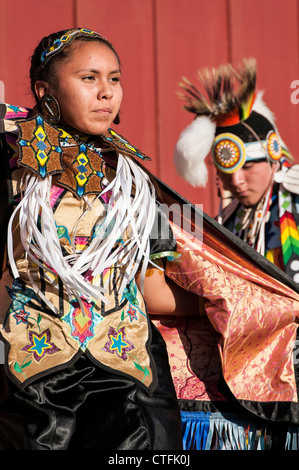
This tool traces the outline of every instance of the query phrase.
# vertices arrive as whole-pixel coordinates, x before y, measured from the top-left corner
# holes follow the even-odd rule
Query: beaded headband
[[[41,62],[43,66],[54,56],[58,54],[76,38],[79,37],[90,37],[99,38],[110,44],[108,40],[97,32],[84,28],[78,28],[74,29],[71,29],[67,31],[59,38],[54,41],[51,47],[43,51],[40,58]]]
[[[274,124],[269,121],[266,117],[257,112],[253,109],[248,118],[236,124],[216,128],[215,137],[212,149],[212,154],[214,163],[217,169],[224,173],[233,173],[242,167],[246,162],[263,161],[276,162],[280,160],[283,155],[282,143],[276,131]]]
[[[231,133],[224,133],[220,134],[215,138],[212,150],[213,161],[217,169],[223,173],[230,174],[238,170],[247,162],[267,161],[276,162],[280,160],[283,154],[282,151],[282,147],[278,135],[273,131],[269,131],[267,139],[248,143],[242,141],[242,139],[235,134]]]

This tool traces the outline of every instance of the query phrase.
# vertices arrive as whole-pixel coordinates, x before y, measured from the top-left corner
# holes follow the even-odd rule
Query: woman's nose
[[[111,99],[113,95],[112,88],[109,83],[108,83],[104,81],[100,83],[98,93],[98,98],[101,99]]]

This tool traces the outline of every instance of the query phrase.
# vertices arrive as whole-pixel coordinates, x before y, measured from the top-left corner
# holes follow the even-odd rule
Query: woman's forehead
[[[103,64],[107,65],[116,72],[120,70],[120,65],[118,59],[113,50],[112,50],[104,43],[97,41],[77,41],[69,46],[68,54],[64,60],[60,62],[58,71],[64,63],[66,64],[68,69],[76,69],[76,72],[86,70],[91,70],[92,69],[97,70],[103,66]]]

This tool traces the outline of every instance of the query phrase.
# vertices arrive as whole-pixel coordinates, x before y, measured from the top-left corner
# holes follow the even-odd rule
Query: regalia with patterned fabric
[[[154,365],[148,348],[149,340],[148,317],[142,295],[133,279],[119,296],[115,294],[121,268],[115,267],[106,268],[95,280],[89,270],[83,275],[89,283],[102,285],[106,287],[105,303],[89,299],[69,299],[67,292],[53,266],[49,269],[38,257],[28,258],[23,254],[15,261],[19,276],[7,286],[4,304],[6,308],[1,310],[1,336],[8,346],[9,375],[22,388],[38,377],[71,363],[82,353],[86,353],[100,366],[132,377],[148,390],[154,388],[156,379]],[[12,195],[13,208],[20,198],[21,178],[28,172],[35,174],[42,180],[51,175],[57,182],[51,186],[49,194],[50,204],[54,214],[57,234],[63,253],[70,256],[72,252],[85,252],[100,231],[106,212],[106,206],[109,202],[109,192],[100,197],[99,195],[115,174],[115,168],[108,167],[95,146],[84,140],[80,142],[69,133],[50,124],[38,114],[27,118],[29,111],[23,108],[2,104],[2,135],[8,154],[12,156],[10,161],[11,181],[9,191]],[[101,140],[108,153],[117,149],[143,159],[148,158],[112,129]],[[45,304],[44,299],[49,299],[55,310],[56,314]],[[125,244],[127,240],[118,240],[119,245]],[[88,203],[93,210],[85,212]],[[32,281],[37,290],[30,287]],[[17,240],[15,245],[20,249]]]
[[[161,190],[158,202],[178,211],[182,219],[181,227],[177,217],[170,224],[175,241],[152,254],[152,258],[163,258],[166,275],[176,283],[198,295],[202,307],[201,316],[195,317],[190,311],[185,317],[160,317],[153,320],[166,341],[173,380],[181,408],[185,449],[240,448],[256,448],[257,444],[262,446],[267,433],[267,443],[272,442],[272,425],[283,416],[286,424],[299,423],[299,413],[295,363],[293,357],[299,311],[299,288],[293,281],[271,263],[195,207],[156,178]],[[132,378],[149,391],[155,387],[155,375],[148,347],[150,343],[147,314],[143,299],[133,278],[119,296],[114,288],[119,282],[119,268],[105,269],[94,278],[90,270],[77,278],[83,286],[87,280],[91,295],[70,299],[67,294],[72,278],[65,275],[65,285],[56,271],[40,261],[35,251],[35,240],[32,236],[32,246],[28,247],[29,258],[20,249],[14,269],[20,275],[8,283],[2,303],[1,335],[7,347],[9,377],[20,387],[25,387],[40,377],[67,366],[84,354],[100,367]],[[78,141],[64,130],[58,136],[62,152],[53,150],[49,138],[19,135],[15,120],[19,117],[23,122],[22,126],[36,128],[36,115],[24,120],[28,111],[3,105],[6,113],[2,125],[1,144],[10,156],[9,165],[2,174],[7,188],[0,194],[12,210],[21,199],[19,181],[28,172],[35,177],[37,186],[42,182],[44,168],[51,168],[52,183],[48,189],[51,209],[56,219],[51,233],[58,237],[64,256],[70,260],[69,268],[73,268],[71,255],[77,252],[86,253],[102,226],[105,215],[104,206],[110,199],[110,191],[101,192],[115,175],[114,169],[108,165],[104,147],[108,153],[121,146],[132,156],[131,145],[120,136],[108,147],[113,132],[102,138],[102,168],[93,166],[93,155],[100,149],[88,140],[88,172],[83,171],[87,160],[78,161]],[[187,203],[203,223],[196,231],[184,225],[183,207]],[[100,187],[94,192],[67,175],[71,167],[73,175],[95,175]],[[93,287],[107,287],[102,302],[93,302]],[[35,235],[39,238],[38,226],[47,222],[39,216],[40,204],[36,213],[37,225]],[[21,141],[29,142],[33,152],[24,152]],[[80,219],[83,210],[88,205],[93,208]],[[56,171],[49,161],[52,155],[56,159]],[[293,431],[290,426],[287,436],[289,446]],[[49,151],[45,160],[35,154]],[[10,230],[17,236],[17,226],[13,225]],[[16,236],[16,254],[20,245]],[[4,279],[12,279],[5,270]],[[118,240],[120,250],[125,240]],[[231,403],[238,403],[238,413]],[[133,147],[133,156],[140,152]],[[219,386],[223,378],[225,388]],[[22,138],[17,147],[16,138]],[[44,141],[46,147],[37,144]],[[104,173],[96,176],[94,171]]]

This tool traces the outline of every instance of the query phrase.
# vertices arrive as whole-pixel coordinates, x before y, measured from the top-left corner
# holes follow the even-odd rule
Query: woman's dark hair
[[[106,45],[108,47],[113,51],[120,65],[120,60],[118,55],[112,44],[107,40],[100,36],[92,36],[88,37],[84,36],[75,37],[72,42],[64,47],[59,53],[55,55],[45,64],[41,61],[42,53],[50,48],[56,40],[60,38],[70,30],[62,30],[43,38],[36,48],[31,58],[30,76],[31,90],[37,104],[39,100],[35,92],[35,84],[37,80],[46,81],[51,85],[54,86],[55,82],[55,73],[58,64],[70,56],[72,44],[74,43],[90,41],[96,41]]]

